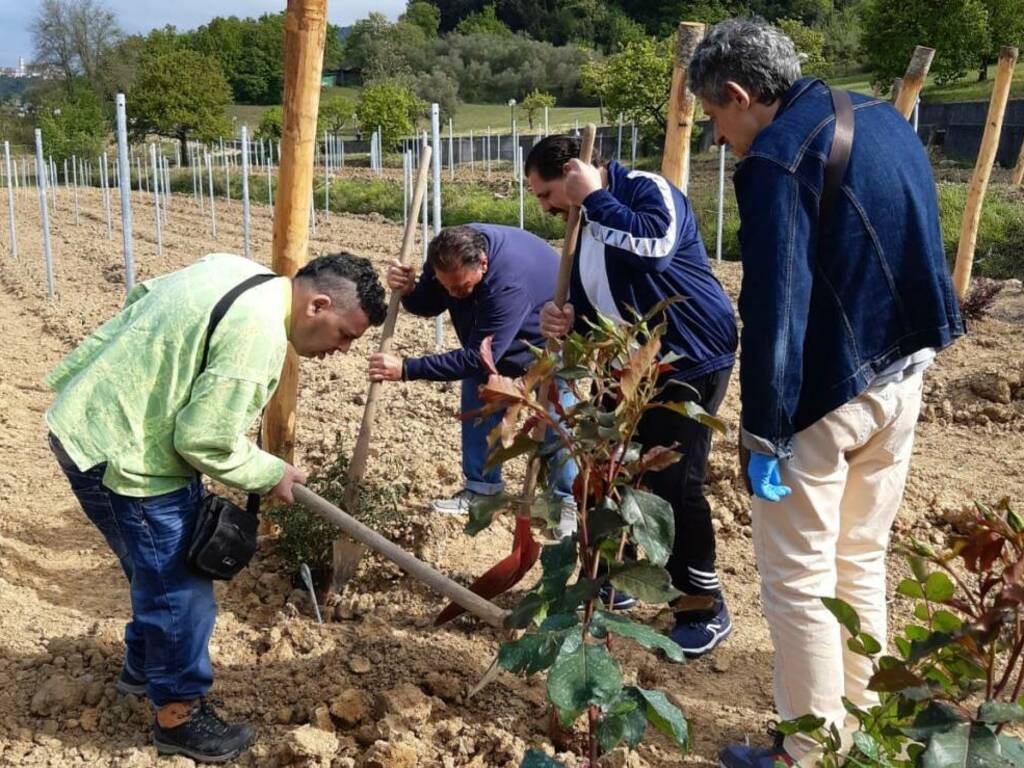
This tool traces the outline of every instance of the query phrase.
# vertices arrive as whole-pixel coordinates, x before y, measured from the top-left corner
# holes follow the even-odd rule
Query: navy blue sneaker
[[[609,584],[605,584],[600,589],[599,595],[601,603],[607,610],[616,611],[621,611],[628,610],[634,607],[638,602],[636,598],[629,594],[618,590],[614,590],[614,596],[612,596],[612,588]]]
[[[122,667],[121,673],[115,683],[115,687],[116,691],[124,695],[131,694],[138,696],[146,696],[146,680],[134,677],[128,670],[127,667]]]
[[[753,747],[746,745],[732,745],[722,750],[719,754],[719,768],[776,768],[780,766],[795,766],[795,761],[785,750],[783,746],[783,736],[776,732],[772,732],[775,738],[773,746],[766,748]]]
[[[676,614],[676,624],[668,636],[680,646],[688,658],[696,658],[708,653],[728,638],[733,628],[731,617],[723,599],[718,597],[712,610],[680,612]]]

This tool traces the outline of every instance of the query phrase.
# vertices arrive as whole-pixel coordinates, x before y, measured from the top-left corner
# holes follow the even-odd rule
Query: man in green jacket
[[[147,694],[157,711],[152,736],[160,754],[182,754],[200,762],[226,761],[248,748],[256,736],[250,723],[224,723],[204,697],[213,681],[208,645],[217,613],[212,582],[189,569],[186,557],[202,491],[200,472],[234,488],[292,502],[292,484],[306,482],[303,472],[257,447],[246,434],[276,389],[289,342],[300,356],[321,358],[347,348],[372,325],[380,325],[385,317],[384,290],[368,260],[348,254],[317,257],[293,277],[268,279],[238,295],[211,337],[206,368],[200,368],[211,309],[228,291],[266,268],[236,255],[213,254],[184,269],[141,283],[129,293],[124,309],[80,344],[45,379],[58,396],[46,414],[50,445],[84,511],[117,556],[131,587],[132,617],[125,630],[126,656],[116,687],[123,693]]]

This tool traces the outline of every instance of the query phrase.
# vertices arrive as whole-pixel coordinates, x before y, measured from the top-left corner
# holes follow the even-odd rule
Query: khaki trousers
[[[819,599],[830,595],[847,601],[859,614],[863,630],[886,645],[886,555],[891,527],[901,502],[913,446],[914,431],[921,404],[922,376],[920,372],[901,381],[874,388],[831,412],[793,438],[794,455],[781,463],[782,482],[792,488],[792,494],[777,504],[754,498],[752,506],[753,541],[762,584],[762,600],[775,651],[774,696],[778,714],[784,721],[810,712],[842,727],[847,716],[840,697],[845,696],[859,706],[869,706],[878,700],[866,687],[872,671],[868,660],[850,653],[845,644],[847,634]],[[800,759],[815,746],[809,738],[788,736],[785,747],[792,757]]]

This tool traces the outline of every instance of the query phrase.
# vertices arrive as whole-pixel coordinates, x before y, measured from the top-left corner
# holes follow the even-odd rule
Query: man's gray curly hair
[[[688,86],[695,95],[719,105],[726,101],[725,84],[731,80],[748,90],[760,103],[769,104],[780,98],[801,75],[800,60],[792,40],[780,30],[761,19],[738,18],[724,21],[714,26],[696,48],[688,68]]]

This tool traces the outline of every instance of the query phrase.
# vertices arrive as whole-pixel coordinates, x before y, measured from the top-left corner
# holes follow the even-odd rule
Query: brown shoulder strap
[[[824,183],[819,205],[819,251],[827,239],[827,234],[832,210],[846,172],[851,152],[854,130],[854,120],[852,103],[848,91],[830,88],[835,114],[835,124],[833,141],[825,168]]]

